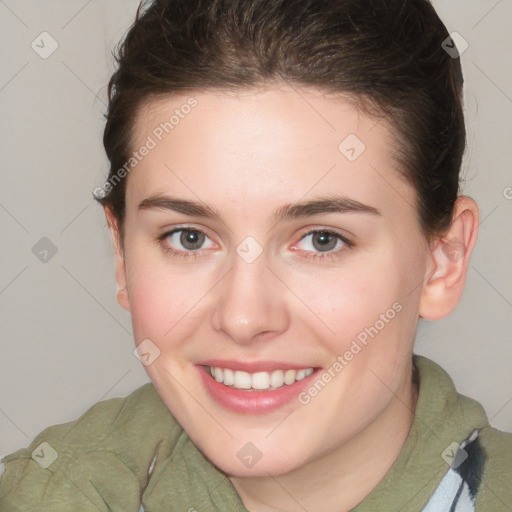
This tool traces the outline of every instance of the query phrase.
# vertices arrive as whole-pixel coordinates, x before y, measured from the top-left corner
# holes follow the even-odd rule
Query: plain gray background
[[[0,225],[2,236],[0,284],[1,335],[0,372],[0,457],[26,445],[45,427],[75,419],[97,401],[127,394],[150,380],[135,355],[129,315],[116,303],[113,255],[102,209],[92,200],[92,190],[102,183],[109,167],[102,145],[107,82],[114,68],[111,51],[133,20],[138,2],[133,0],[52,0],[0,0],[2,64],[0,73],[1,135]],[[512,260],[512,68],[510,59],[512,0],[438,0],[433,3],[450,32],[457,31],[470,45],[462,55],[468,136],[468,147],[463,166],[464,192],[479,203],[481,218],[479,238],[471,260],[464,297],[454,313],[438,322],[420,321],[415,351],[433,359],[449,372],[459,391],[481,402],[494,426],[512,432],[512,273],[510,267]],[[50,51],[52,41],[41,33],[47,31],[59,47],[45,59],[30,45],[39,43],[38,52]],[[41,262],[41,248],[50,248],[49,239],[53,248]]]

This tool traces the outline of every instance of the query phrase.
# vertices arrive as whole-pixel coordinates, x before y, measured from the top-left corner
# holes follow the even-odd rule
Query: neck
[[[377,485],[387,473],[397,458],[406,440],[413,422],[418,393],[418,388],[409,378],[400,388],[386,409],[370,424],[349,441],[327,454],[285,475],[253,478],[243,477],[229,477],[232,483],[247,509],[251,512],[323,512],[334,512],[349,511],[361,502]]]

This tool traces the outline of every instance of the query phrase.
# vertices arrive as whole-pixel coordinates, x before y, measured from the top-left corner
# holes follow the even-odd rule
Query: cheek
[[[414,339],[417,311],[415,303],[416,299],[409,286],[411,269],[406,257],[398,246],[390,245],[379,253],[359,258],[355,263],[317,284],[322,285],[307,293],[307,282],[302,283],[306,299],[310,301],[311,308],[323,322],[315,320],[317,325],[327,334],[323,338],[323,342],[335,361],[341,355],[345,374],[352,375],[356,382],[365,373],[372,369],[393,387],[395,380],[400,378],[403,366],[407,364]],[[368,374],[371,380],[376,377]]]
[[[128,285],[130,307],[135,338],[137,340],[148,338],[159,344],[176,337],[177,332],[191,327],[190,321],[194,316],[198,302],[205,292],[207,288],[199,284],[203,282],[197,275],[193,276],[189,273],[185,274],[181,266],[172,266],[160,257],[145,258],[142,251],[138,254],[134,250],[133,257],[129,260],[131,275]]]
[[[129,275],[128,290],[134,337],[137,344],[146,339],[150,339],[159,348],[164,360],[169,364],[179,355],[179,359],[185,358],[190,348],[190,340],[194,338],[197,330],[205,327],[211,317],[211,295],[219,278],[219,272],[215,270],[214,261],[211,265],[190,263],[183,261],[170,261],[170,256],[151,251],[141,241],[140,246],[133,244],[127,259]]]
[[[176,332],[186,329],[194,315],[192,306],[198,298],[190,296],[190,291],[180,291],[176,283],[172,283],[172,287],[167,285],[166,281],[161,279],[154,281],[149,280],[145,282],[136,284],[130,291],[130,301],[135,340],[149,338],[158,344],[176,337]]]
[[[376,258],[369,255],[331,272],[322,274],[314,280],[311,276],[297,276],[294,289],[313,314],[309,315],[316,322],[318,329],[341,345],[338,349],[369,327],[377,322],[379,330],[383,330],[385,321],[385,326],[396,317],[396,305],[394,310],[392,305],[403,300],[403,280],[392,255],[382,254]]]

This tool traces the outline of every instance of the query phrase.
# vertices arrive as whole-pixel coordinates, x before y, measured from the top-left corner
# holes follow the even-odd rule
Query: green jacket
[[[47,512],[107,512],[214,511],[247,512],[230,481],[205,458],[178,424],[157,393],[152,383],[147,383],[124,398],[114,398],[97,403],[75,421],[50,427],[41,432],[29,446],[4,457],[4,473],[0,481],[0,512],[36,511]],[[452,380],[442,368],[427,358],[415,354],[414,359],[419,372],[419,395],[414,422],[405,444],[393,466],[380,483],[353,511],[358,512],[421,512],[450,467],[442,456],[450,444],[467,438],[474,429],[480,429],[479,439],[487,458],[476,502],[476,512],[512,511],[512,434],[500,431],[490,426],[482,406],[472,399],[457,393]]]

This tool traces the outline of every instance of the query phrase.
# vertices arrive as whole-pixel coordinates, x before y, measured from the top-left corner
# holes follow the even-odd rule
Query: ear
[[[461,298],[465,284],[467,271],[471,254],[477,240],[479,221],[479,212],[477,204],[471,198],[464,196],[459,196],[456,201],[451,225],[443,237],[434,241],[430,245],[427,268],[419,305],[419,317],[431,320],[437,320],[447,316],[455,309]]]
[[[104,210],[112,240],[115,258],[115,276],[118,288],[117,291],[117,301],[122,307],[128,311],[130,311],[129,297],[128,298],[127,285],[126,270],[124,253],[119,224],[117,219],[113,213],[110,207],[106,206]]]

